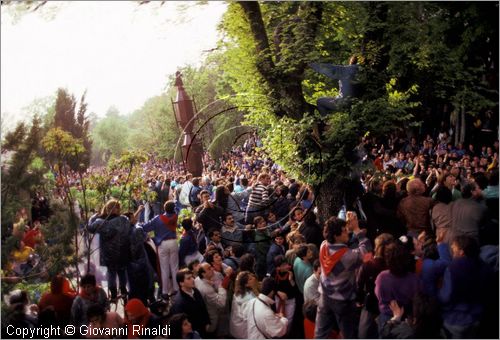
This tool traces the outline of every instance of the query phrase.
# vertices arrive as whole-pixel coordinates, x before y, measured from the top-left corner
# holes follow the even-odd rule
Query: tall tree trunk
[[[465,111],[464,102],[462,99],[462,104],[460,112],[461,127],[460,131],[460,135],[459,142],[462,143],[465,141],[466,131],[466,122]],[[457,142],[456,146],[458,144]]]

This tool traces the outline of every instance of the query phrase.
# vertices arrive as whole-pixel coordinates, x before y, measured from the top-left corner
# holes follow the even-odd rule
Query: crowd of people
[[[149,160],[143,166],[142,177],[154,194],[152,200],[136,199],[134,211],[123,211],[118,200],[111,198],[88,222],[82,237],[99,236],[99,259],[81,279],[78,289],[72,289],[70,280],[62,275],[51,277],[50,290],[43,295],[36,305],[32,305],[24,291],[12,291],[6,299],[9,306],[8,324],[26,328],[53,325],[74,325],[77,331],[74,337],[99,338],[357,338],[483,338],[498,337],[498,140],[488,145],[454,145],[446,131],[421,139],[390,136],[384,141],[364,137],[357,150],[361,162],[372,166],[360,175],[359,188],[351,188],[356,197],[337,214],[320,221],[312,187],[291,178],[257,147],[261,142],[254,136],[242,146],[235,147],[216,162],[205,156],[203,177],[183,173],[179,164]],[[30,226],[24,233],[7,270],[26,260],[42,240],[38,226]],[[101,265],[107,268],[107,291],[100,286],[94,270]],[[45,198],[38,192],[32,216],[42,217]],[[124,306],[123,316],[109,308],[121,301]],[[3,327],[2,336],[12,337],[7,328]]]

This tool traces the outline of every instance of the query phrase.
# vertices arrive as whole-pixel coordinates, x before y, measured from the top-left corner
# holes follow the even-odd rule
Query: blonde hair
[[[425,184],[418,178],[417,178],[410,180],[407,184],[407,190],[409,195],[420,195],[424,193],[426,189],[425,186]]]
[[[107,216],[111,215],[116,208],[119,209],[120,209],[120,203],[118,200],[114,199],[109,199],[103,207],[101,213],[102,216]]]
[[[385,246],[394,241],[394,237],[391,234],[387,233],[383,233],[381,234],[375,238],[375,256],[382,257],[384,257]]]

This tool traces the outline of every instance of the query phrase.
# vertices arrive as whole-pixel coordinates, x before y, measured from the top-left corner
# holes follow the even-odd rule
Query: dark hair
[[[298,258],[303,259],[307,254],[308,249],[309,249],[307,245],[302,245],[297,249],[296,254]]]
[[[232,248],[232,252],[233,252],[235,257],[239,258],[243,255],[245,251],[244,247],[238,244],[233,244],[231,248]]]
[[[465,256],[469,257],[467,258],[475,259],[479,256],[480,250],[478,242],[473,238],[469,236],[465,235],[459,235],[452,239],[451,245],[452,244],[456,244],[458,248],[464,251]]]
[[[180,270],[176,273],[176,281],[180,286],[180,283],[184,282],[186,275],[190,274],[193,275],[193,272],[188,269],[185,268]]]
[[[488,173],[488,183],[490,186],[494,186],[498,185],[499,181],[499,173],[498,169],[495,169]]]
[[[258,224],[263,221],[265,222],[265,219],[261,216],[256,216],[255,218],[254,216],[253,223],[256,228]]]
[[[317,302],[314,300],[310,300],[306,302],[305,302],[303,306],[303,311],[304,317],[310,321],[315,322],[316,317],[317,313]]]
[[[462,190],[462,197],[465,199],[471,198],[472,197],[472,193],[476,188],[476,184],[474,183],[469,183],[465,185]]]
[[[223,217],[223,221],[224,221],[228,218],[226,217],[232,216],[234,215],[230,212],[226,212],[228,213],[225,213]]]
[[[200,182],[200,178],[199,177],[195,177],[192,181],[193,186],[199,186]]]
[[[320,263],[319,259],[316,259],[313,264],[313,269],[314,273],[320,266]]]
[[[164,208],[165,212],[171,214],[175,213],[175,203],[172,201],[167,201],[166,203],[165,201]]]
[[[227,208],[228,200],[229,194],[228,196],[225,192],[226,188],[224,185],[218,185],[215,191],[215,202],[217,205],[225,210]]]
[[[430,259],[435,260],[439,259],[439,254],[437,245],[436,240],[432,237],[426,237],[426,238],[422,247],[423,255],[423,259]]]
[[[285,185],[281,185],[280,188],[280,196],[287,198],[285,197],[287,196],[289,192],[289,188]]]
[[[97,316],[100,318],[102,318],[106,316],[106,311],[101,304],[100,304],[94,303],[96,304],[93,304],[88,307],[86,315],[87,315],[87,320],[91,321],[90,320],[91,318]]]
[[[325,223],[325,228],[327,228],[327,234],[326,238],[329,243],[335,243],[335,237],[341,235],[344,227],[345,227],[346,223],[346,222],[334,216],[328,219]]]
[[[88,284],[94,286],[96,286],[96,279],[94,275],[92,274],[87,274],[82,277],[80,282],[80,286],[83,286]]]
[[[213,264],[214,260],[215,253],[216,254],[218,254],[222,256],[219,249],[214,249],[209,251],[208,251],[206,255],[205,254],[205,259],[207,263]]]
[[[192,261],[188,264],[188,267],[187,265],[188,270],[192,272],[194,270],[194,266],[198,265],[200,262],[200,261],[196,259]]]
[[[220,235],[220,230],[213,228],[211,228],[208,232],[208,238],[211,239],[214,235],[214,233],[218,232]]]
[[[275,291],[276,284],[274,280],[275,279],[269,278],[271,277],[267,277],[262,281],[261,292],[262,294],[267,296],[268,295],[272,292]]]
[[[207,190],[203,190],[199,193],[200,197],[206,194],[210,195],[210,192]]]
[[[246,178],[242,178],[240,181],[241,185],[247,187],[248,185],[248,179]]]
[[[383,197],[388,198],[395,198],[397,193],[397,187],[394,181],[390,180],[383,183],[382,189]]]
[[[385,257],[388,268],[391,273],[392,274],[399,277],[405,276],[409,270],[409,259],[408,259],[410,255],[406,247],[398,242],[393,243],[389,244],[385,247]]]
[[[452,200],[452,193],[450,189],[443,185],[440,185],[437,190],[436,193],[436,201],[446,204],[449,204]]]
[[[255,259],[253,255],[249,253],[245,253],[247,254],[242,255],[240,259],[240,265],[239,267],[240,271],[245,271],[245,270],[250,272],[255,273],[255,268],[254,270],[255,263]]]
[[[298,209],[299,210],[303,212],[305,210],[300,206],[295,206],[290,212],[290,218],[294,221],[295,221],[295,217],[294,219],[295,213]]]
[[[471,175],[473,177],[475,182],[479,187],[482,190],[486,189],[486,188],[488,185],[488,179],[484,173],[482,172],[477,172]]]
[[[189,218],[184,218],[181,223],[182,227],[187,231],[191,230],[193,227],[193,221]]]
[[[277,268],[283,264],[283,263],[287,263],[286,259],[284,255],[278,255],[274,257],[274,264],[276,268]]]
[[[168,323],[170,332],[169,334],[169,338],[174,339],[182,339],[182,326],[185,320],[189,320],[188,315],[184,313],[176,313],[178,314],[173,314],[169,319]]]

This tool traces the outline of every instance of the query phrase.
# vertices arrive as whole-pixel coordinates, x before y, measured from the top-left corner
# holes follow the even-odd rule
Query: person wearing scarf
[[[320,260],[321,270],[319,290],[320,294],[315,327],[315,338],[327,338],[335,324],[330,321],[335,318],[344,338],[355,338],[357,325],[355,324],[356,312],[355,300],[356,294],[356,271],[363,263],[364,256],[371,251],[371,243],[359,226],[355,212],[347,211],[347,221],[332,216],[325,222],[324,231],[325,239],[320,248]],[[354,234],[353,241],[358,243],[358,248],[349,248],[351,230]]]
[[[161,325],[160,319],[149,311],[145,306],[141,300],[135,298],[130,300],[129,300],[125,307],[126,322],[127,330],[127,339],[149,338],[148,333],[143,330],[146,328],[156,328]],[[138,331],[137,327],[133,327],[139,325],[140,325],[140,331]]]
[[[71,315],[73,323],[78,330],[80,326],[88,324],[87,315],[87,311],[90,306],[94,304],[99,304],[107,311],[109,304],[105,291],[100,287],[96,285],[96,280],[95,276],[91,274],[84,275],[80,282],[80,291],[73,301],[71,309]]]

